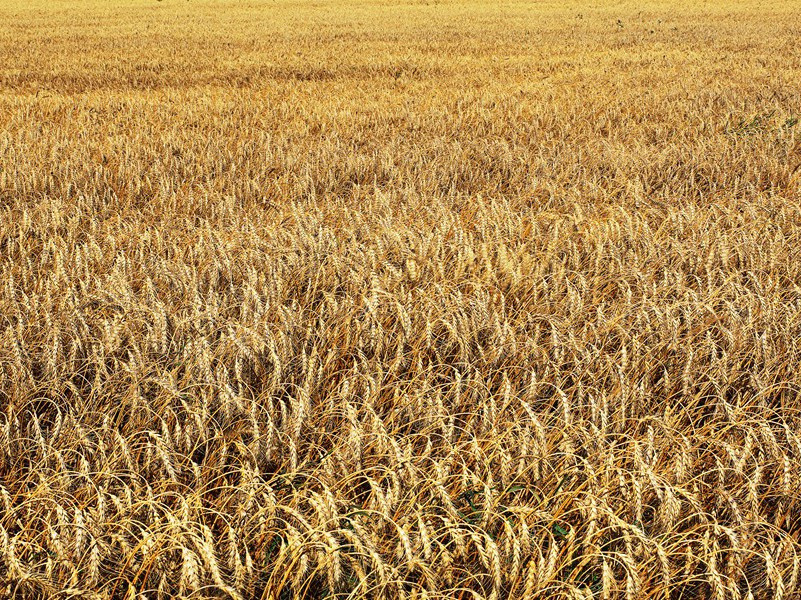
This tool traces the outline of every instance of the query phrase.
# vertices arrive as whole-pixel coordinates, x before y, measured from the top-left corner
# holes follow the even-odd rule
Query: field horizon
[[[568,2],[196,0],[5,0],[0,11],[0,598],[193,599],[548,599],[791,600],[801,598],[801,52],[800,2]]]

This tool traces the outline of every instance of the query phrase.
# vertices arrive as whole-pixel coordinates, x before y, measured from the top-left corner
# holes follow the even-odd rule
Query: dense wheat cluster
[[[801,55],[801,5],[794,3],[625,3],[266,1],[9,1],[0,7],[0,596],[9,598],[460,599],[793,599],[801,595]]]

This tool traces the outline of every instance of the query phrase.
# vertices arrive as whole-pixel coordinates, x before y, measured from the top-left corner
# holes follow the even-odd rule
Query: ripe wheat
[[[801,9],[795,2],[621,3],[262,1],[10,1],[0,9],[0,595],[12,598],[532,598],[628,598],[792,599],[801,597],[801,260],[801,116],[801,60],[796,31]]]

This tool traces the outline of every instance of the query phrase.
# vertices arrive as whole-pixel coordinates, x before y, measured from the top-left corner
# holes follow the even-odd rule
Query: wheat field
[[[0,597],[127,599],[634,599],[791,600],[801,595],[801,2],[701,2],[526,2],[319,0],[6,0],[0,4]]]

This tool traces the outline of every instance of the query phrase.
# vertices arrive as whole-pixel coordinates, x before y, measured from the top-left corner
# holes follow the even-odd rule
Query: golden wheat
[[[11,598],[523,598],[793,599],[801,597],[801,141],[801,53],[796,42],[801,6],[794,2],[624,3],[265,1],[9,1],[0,10],[0,595]]]

